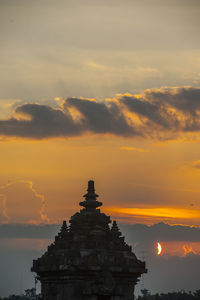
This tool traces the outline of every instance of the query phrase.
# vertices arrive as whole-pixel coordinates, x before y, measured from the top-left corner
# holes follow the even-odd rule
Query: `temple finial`
[[[91,180],[89,181],[88,182],[88,187],[87,191],[89,192],[90,191],[94,192],[95,191],[94,186],[94,182],[95,181]]]
[[[86,208],[86,210],[91,211],[93,211],[98,207],[102,205],[103,204],[95,199],[98,197],[100,197],[95,193],[94,182],[95,181],[91,180],[89,181],[88,182],[88,186],[87,193],[82,197],[85,197],[85,201],[78,203],[82,206]]]
[[[95,193],[94,182],[95,181],[92,180],[88,181],[88,190],[87,188],[88,193],[83,196],[84,198],[85,196],[86,200],[96,200],[97,197],[100,197],[96,194]]]

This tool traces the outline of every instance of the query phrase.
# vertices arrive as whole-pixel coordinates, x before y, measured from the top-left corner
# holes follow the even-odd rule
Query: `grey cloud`
[[[153,243],[154,242],[159,240],[162,241],[179,241],[196,242],[200,242],[200,228],[180,225],[170,225],[162,222],[149,226],[142,224],[127,225],[123,225],[121,226],[123,230],[123,231],[129,240],[133,243],[139,243],[148,245]]]
[[[158,105],[158,103],[152,103],[147,101],[143,101],[145,100],[141,98],[129,97],[126,96],[121,99],[123,99],[123,103],[128,107],[130,111],[139,115],[140,116],[147,118],[146,125],[151,124],[149,123],[153,122],[165,129],[169,130],[172,126],[171,125],[175,126],[176,120],[161,106],[163,105]]]
[[[194,88],[191,87],[187,88],[183,88],[165,89],[158,91],[154,91],[154,90],[147,92],[146,93],[147,98],[150,97],[155,103],[159,103],[160,105],[163,101],[163,104],[168,104],[186,113],[194,114],[195,116],[196,112],[196,111],[200,109],[200,89],[198,88]]]
[[[60,225],[54,224],[44,224],[40,225],[24,224],[17,224],[12,223],[8,224],[0,224],[0,238],[10,239],[17,238],[41,239],[49,239],[53,238],[58,231],[60,227]]]
[[[162,128],[156,128],[159,130],[167,130],[173,132],[191,132],[200,130],[200,121],[199,117],[200,107],[200,88],[184,87],[186,88],[164,88],[153,90],[148,90],[141,94],[139,98],[135,98],[133,95],[127,96],[121,96],[120,101],[126,105],[129,110],[139,115],[141,120],[146,127],[149,126],[157,125]],[[143,119],[140,117],[146,117]]]
[[[16,108],[12,117],[6,120],[0,120],[0,135],[5,136],[12,136],[36,139],[59,137],[79,136],[87,132],[91,132],[97,134],[112,134],[117,136],[130,137],[150,137],[166,139],[178,137],[180,133],[191,132],[200,132],[200,88],[192,88],[187,87],[183,88],[162,88],[154,90],[147,90],[139,95],[131,95],[127,94],[121,95],[109,100],[101,101],[93,100],[82,98],[67,98],[58,109],[47,105],[33,104],[25,104],[21,105]],[[135,114],[140,122],[135,121],[134,116]],[[74,109],[77,113],[74,116]]]
[[[16,108],[15,113],[22,115],[22,120],[14,116],[7,120],[0,120],[0,134],[6,136],[13,136],[37,139],[56,137],[63,137],[76,136],[88,131],[96,133],[107,133],[124,136],[141,135],[135,129],[128,125],[124,115],[120,111],[118,107],[113,103],[109,106],[104,103],[92,102],[86,99],[70,98],[64,102],[63,109],[56,109],[46,105],[34,104],[25,104]],[[73,119],[68,110],[69,107],[74,107],[85,117],[78,122]]]
[[[171,241],[181,241],[196,242],[200,242],[200,228],[196,227],[185,226],[179,225],[170,225],[162,222],[149,226],[142,224],[125,225],[121,224],[120,227],[130,243],[146,241],[148,243],[154,241],[160,240]],[[29,224],[16,224],[12,223],[8,224],[0,224],[0,238],[34,238],[38,239],[42,238],[49,239],[53,238],[60,228],[62,224],[43,224],[39,225]]]
[[[39,139],[44,138],[53,137],[68,136],[72,136],[79,135],[82,129],[74,123],[68,111],[63,111],[59,109],[55,109],[45,105],[35,104],[25,104],[16,108],[15,113],[20,114],[27,116],[31,120],[23,119],[18,119],[13,117],[8,120],[0,120],[0,134],[7,136],[13,136],[31,138]]]
[[[92,101],[86,99],[84,100],[76,98],[68,98],[65,104],[66,107],[71,106],[75,107],[84,117],[82,123],[83,128],[92,132],[99,133],[112,133],[116,135],[121,135],[126,136],[139,134],[134,129],[129,126],[123,114],[115,103],[112,102],[108,104]]]

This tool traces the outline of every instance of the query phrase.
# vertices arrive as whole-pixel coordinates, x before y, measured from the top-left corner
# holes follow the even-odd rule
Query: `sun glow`
[[[162,250],[162,246],[158,241],[157,243],[157,255],[160,255],[161,254],[163,249]]]
[[[124,214],[127,214],[135,216],[143,216],[160,217],[169,218],[173,219],[175,215],[177,220],[178,219],[192,219],[199,218],[200,216],[200,212],[199,210],[191,209],[187,209],[179,207],[161,207],[141,208],[140,207],[134,208],[128,208],[112,207],[108,207],[107,210]]]

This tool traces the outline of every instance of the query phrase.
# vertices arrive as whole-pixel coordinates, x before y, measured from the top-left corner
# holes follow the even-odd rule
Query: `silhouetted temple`
[[[88,192],[84,195],[85,200],[79,204],[84,208],[71,217],[69,228],[65,220],[60,231],[55,238],[55,242],[49,246],[47,252],[40,258],[33,261],[32,271],[36,272],[41,282],[41,290],[42,300],[133,300],[134,287],[142,273],[146,273],[145,263],[137,259],[130,246],[125,243],[117,224],[114,220],[110,228],[109,223],[111,223],[110,217],[100,212],[99,207],[103,204],[95,199],[99,196],[95,192],[94,185],[94,181],[88,181]]]

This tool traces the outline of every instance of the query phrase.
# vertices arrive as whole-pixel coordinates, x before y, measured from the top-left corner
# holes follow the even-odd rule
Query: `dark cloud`
[[[152,126],[154,130],[160,131],[179,132],[191,132],[200,130],[200,121],[199,117],[200,107],[200,88],[184,87],[186,88],[167,88],[152,90],[146,90],[143,94],[139,95],[139,98],[131,95],[127,96],[121,96],[120,101],[126,105],[130,111],[138,115],[145,128],[147,133],[148,133],[147,127]]]
[[[58,109],[46,105],[34,104],[26,104],[18,106],[15,110],[13,115],[9,120],[0,120],[0,134],[3,136],[12,136],[37,139],[56,137],[66,137],[82,135],[87,132],[98,134],[112,134],[117,136],[132,137],[176,138],[179,134],[187,132],[200,132],[200,88],[184,87],[186,88],[165,88],[145,91],[139,95],[134,95],[126,94],[118,96],[110,100],[99,101],[81,98],[67,98]]]
[[[135,129],[129,126],[123,114],[120,110],[116,103],[112,102],[107,102],[109,103],[102,102],[90,101],[86,99],[72,98],[68,98],[66,101],[64,106],[67,108],[70,106],[76,108],[83,117],[83,120],[81,121],[82,127],[86,130],[84,131],[89,131],[97,133],[111,133],[117,135],[127,136],[132,135],[136,135],[138,134]]]
[[[198,88],[187,87],[185,88],[164,89],[162,90],[150,90],[146,92],[146,96],[156,103],[160,105],[163,104],[167,104],[179,110],[188,114],[196,115],[196,112],[200,110],[200,89]]]
[[[142,118],[143,116],[146,120],[142,123],[145,125],[152,125],[152,123],[159,125],[162,128],[166,130],[170,130],[171,128],[176,126],[176,118],[175,118],[170,114],[166,111],[165,107],[159,103],[147,102],[149,101],[145,100],[141,97],[142,98],[137,98],[129,96],[130,97],[126,96],[122,97],[122,102],[127,106],[129,110],[137,115]]]
[[[48,239],[53,238],[58,231],[61,225],[51,224],[34,225],[30,224],[17,224],[11,223],[9,224],[0,224],[0,238],[9,239],[13,239],[17,238],[17,239],[21,238],[36,239]]]
[[[125,234],[129,240],[133,243],[140,243],[148,245],[153,242],[156,241],[163,241],[167,242],[174,241],[200,242],[200,228],[180,225],[170,225],[162,222],[151,226],[143,225],[145,224],[123,225],[121,226]]]
[[[59,109],[55,109],[45,105],[35,104],[25,104],[16,108],[15,114],[21,115],[21,118],[15,116],[8,120],[0,120],[0,134],[7,136],[13,136],[31,138],[39,139],[43,138],[65,136],[72,136],[80,134],[81,128],[74,123],[68,111],[63,111]]]
[[[181,241],[196,242],[200,242],[200,228],[180,225],[170,225],[162,222],[149,226],[144,224],[122,225],[121,223],[120,227],[127,238],[132,243],[145,241],[150,242],[159,240],[170,241]],[[39,225],[29,224],[17,224],[11,223],[5,224],[1,223],[0,226],[0,238],[28,238],[32,239],[34,238],[38,239],[43,238],[53,238],[55,234],[59,231],[61,225],[55,224],[43,224]]]
[[[8,120],[0,120],[0,134],[4,136],[14,136],[28,138],[38,139],[56,137],[65,137],[76,136],[88,131],[98,134],[110,133],[115,135],[128,136],[141,135],[135,129],[128,125],[125,117],[115,103],[108,105],[105,103],[92,102],[86,99],[68,98],[64,103],[62,108],[56,109],[49,106],[36,104],[25,104],[17,107],[12,118]],[[79,120],[74,120],[69,111],[70,106],[76,108],[83,117]]]

